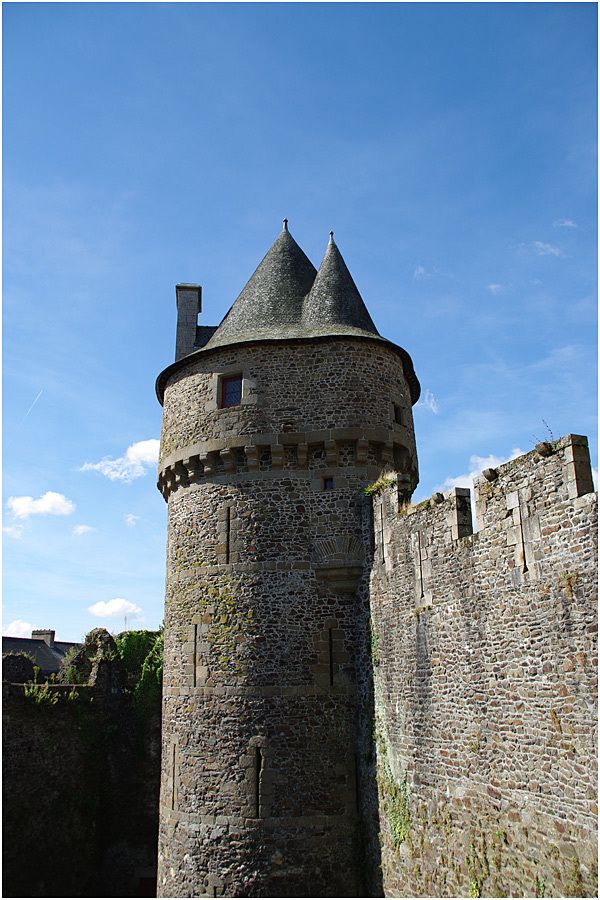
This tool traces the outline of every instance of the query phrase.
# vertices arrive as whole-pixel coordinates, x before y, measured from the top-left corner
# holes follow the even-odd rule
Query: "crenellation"
[[[540,454],[539,446],[529,453],[498,467],[495,471],[495,477],[491,482],[485,476],[475,480],[475,498],[477,517],[480,527],[497,520],[501,515],[496,505],[506,503],[506,508],[512,510],[523,504],[534,504],[536,509],[548,504],[552,498],[568,500],[593,491],[593,486],[587,438],[576,435],[568,435],[552,444],[544,444],[545,450]]]
[[[332,475],[342,468],[363,469],[365,482],[375,479],[383,472],[396,471],[403,491],[409,493],[414,470],[405,450],[394,443],[391,453],[386,451],[380,443],[363,442],[369,454],[359,454],[359,442],[335,439],[315,444],[291,443],[299,435],[286,435],[285,443],[269,442],[266,435],[253,436],[253,443],[244,445],[232,441],[218,449],[206,450],[204,455],[196,454],[180,457],[160,471],[157,486],[166,500],[174,490],[198,484],[204,478],[263,472],[281,468],[294,468],[320,471],[322,475]],[[220,442],[211,441],[213,448]],[[399,470],[398,465],[406,467]]]
[[[227,474],[235,472],[236,468],[236,461],[234,452],[232,448],[224,448],[218,452],[223,465],[223,473]]]
[[[564,456],[566,467],[566,475],[569,499],[573,499],[589,493],[594,490],[587,437],[577,435],[568,435],[568,443],[564,449]]]

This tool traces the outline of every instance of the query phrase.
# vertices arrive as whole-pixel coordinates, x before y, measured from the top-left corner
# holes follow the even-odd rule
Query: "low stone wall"
[[[469,491],[458,489],[414,507],[402,507],[394,487],[381,492],[373,501],[375,544],[370,590],[374,684],[374,725],[383,888],[388,896],[594,896],[597,890],[596,837],[596,696],[597,688],[596,537],[597,494],[593,493],[586,438],[570,436],[486,473],[474,487],[480,531],[471,534]]]
[[[160,758],[160,711],[141,728],[136,723],[131,698],[111,692],[109,679],[100,679],[96,685],[45,685],[3,684],[3,895],[15,897],[112,897],[155,896]]]

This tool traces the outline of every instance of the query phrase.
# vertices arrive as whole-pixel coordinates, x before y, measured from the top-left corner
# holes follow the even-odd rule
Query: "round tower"
[[[355,663],[361,648],[357,588],[365,573],[366,551],[362,525],[363,488],[387,471],[397,471],[402,489],[409,496],[418,479],[411,407],[420,393],[409,354],[379,335],[332,236],[318,273],[292,237],[285,222],[283,230],[217,329],[199,328],[200,288],[178,285],[177,361],[160,374],[156,388],[164,409],[158,484],[168,504],[162,769],[158,885],[159,896],[360,896],[359,833],[360,802],[356,752],[358,704]]]

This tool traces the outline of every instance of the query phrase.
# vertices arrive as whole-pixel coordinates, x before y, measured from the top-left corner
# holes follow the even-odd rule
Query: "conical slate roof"
[[[400,354],[414,404],[418,399],[421,390],[409,354],[403,349],[379,335],[331,233],[328,247],[318,272],[291,235],[285,219],[283,229],[209,340],[193,353],[203,354],[219,347],[255,341],[323,339],[329,337],[355,337],[383,342]],[[190,359],[190,353],[164,369],[157,381],[157,392],[160,402],[167,379]]]
[[[304,302],[302,323],[308,330],[312,327],[320,329],[326,326],[354,328],[377,335],[379,334],[340,252],[333,239],[332,231],[326,252],[310,292]]]
[[[274,337],[293,328],[297,330],[302,317],[303,299],[309,292],[317,274],[316,269],[288,231],[287,220],[284,220],[284,228],[249,280],[222,321],[207,346],[213,346],[237,342],[261,336]]]

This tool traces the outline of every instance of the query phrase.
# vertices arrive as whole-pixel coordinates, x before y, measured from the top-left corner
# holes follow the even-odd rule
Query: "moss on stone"
[[[206,639],[211,648],[211,663],[223,674],[241,674],[246,670],[241,652],[243,644],[243,639],[253,622],[253,611],[242,607],[239,601],[240,591],[244,581],[242,576],[232,577],[222,574],[212,583],[205,586],[200,595],[200,610],[210,610],[210,619]]]
[[[396,850],[406,841],[409,835],[411,820],[409,804],[409,792],[406,772],[399,782],[395,779],[388,759],[386,742],[381,732],[377,730],[377,745],[381,760],[378,782],[382,810],[386,818],[390,831],[392,847]]]
[[[376,495],[385,489],[398,483],[396,476],[383,475],[379,479],[363,488],[363,493],[367,496],[371,496]]]

